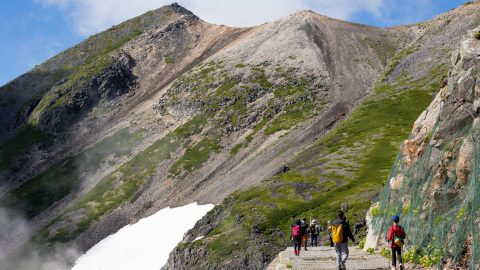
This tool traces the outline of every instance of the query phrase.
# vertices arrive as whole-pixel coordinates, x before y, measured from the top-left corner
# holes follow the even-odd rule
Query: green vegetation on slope
[[[29,122],[33,124],[37,123],[41,115],[46,109],[51,110],[69,103],[75,94],[74,88],[89,82],[92,78],[112,63],[114,54],[118,53],[121,47],[146,31],[156,26],[168,24],[176,15],[170,8],[166,7],[155,11],[148,12],[143,15],[129,20],[119,25],[113,27],[101,33],[91,36],[85,41],[76,46],[65,51],[57,57],[46,62],[47,67],[49,65],[60,66],[49,79],[52,83],[62,82],[50,88],[48,87],[45,92],[40,93],[42,98],[30,116]],[[167,64],[173,63],[174,59],[168,55],[165,60]],[[53,62],[60,60],[63,61],[62,65]]]
[[[241,66],[250,70],[245,80],[243,71],[238,74],[228,74],[221,62],[210,62],[179,78],[170,89],[161,112],[165,106],[173,107],[179,103],[183,106],[195,106],[199,104],[202,113],[153,144],[133,158],[105,177],[88,192],[80,198],[56,220],[44,231],[43,236],[50,241],[68,241],[89,228],[92,223],[131,199],[154,174],[159,165],[170,158],[171,153],[182,147],[185,152],[174,162],[168,171],[174,176],[181,176],[192,172],[208,161],[211,155],[222,150],[221,139],[225,134],[226,123],[233,128],[240,128],[245,125],[250,112],[247,106],[261,96],[271,91],[273,97],[264,111],[258,112],[259,118],[252,125],[256,132],[265,129],[263,134],[268,135],[281,130],[287,130],[316,113],[325,103],[326,97],[320,97],[314,92],[319,86],[314,83],[319,78],[306,74],[299,76],[297,69],[276,67],[274,76],[283,83],[275,88],[263,66]],[[239,145],[232,153],[238,151],[243,144]]]
[[[108,161],[109,157],[114,158],[124,156],[130,152],[132,147],[140,141],[142,132],[138,131],[132,134],[125,128],[106,138],[73,157],[65,160],[56,166],[53,166],[41,174],[29,180],[18,188],[12,191],[12,200],[6,203],[20,210],[25,214],[27,218],[31,218],[38,214],[56,202],[75,191],[82,184],[82,180],[86,178],[89,174],[94,174]]]
[[[40,130],[35,126],[30,124],[24,124],[19,130],[15,136],[3,143],[0,147],[0,170],[2,170],[11,167],[14,161],[18,158],[22,156],[36,144],[40,149],[44,149],[50,146],[52,142],[53,138],[49,134],[44,132]]]
[[[160,139],[116,170],[105,177],[92,189],[87,193],[79,198],[59,219],[53,222],[65,223],[67,227],[63,227],[45,231],[43,236],[54,242],[58,241],[62,242],[70,240],[87,229],[92,223],[105,214],[110,212],[133,197],[135,193],[139,191],[143,185],[154,174],[157,167],[164,161],[170,159],[170,155],[183,143],[185,139],[193,135],[201,132],[207,119],[201,115],[192,118],[192,119],[161,139]]]
[[[388,62],[390,58],[394,55],[397,48],[395,44],[391,43],[385,42],[385,40],[373,40],[369,38],[365,38],[363,41],[377,54],[383,65],[387,65]]]
[[[419,49],[419,47],[415,46],[411,46],[403,49],[394,55],[392,59],[390,61],[386,68],[386,70],[383,77],[384,79],[389,77],[396,67],[400,62],[400,60],[406,56],[407,56]]]
[[[99,43],[96,50],[87,52],[86,55],[88,55],[82,65],[74,67],[71,73],[63,83],[54,87],[48,92],[44,94],[41,100],[32,113],[30,120],[31,123],[37,123],[43,111],[47,109],[52,110],[69,102],[73,97],[75,93],[72,89],[79,85],[86,83],[96,75],[111,64],[113,60],[112,54],[118,51],[124,44],[133,39],[142,33],[138,22],[132,21],[129,35],[122,36],[118,37],[114,35],[110,35],[109,32],[90,38],[95,40]]]
[[[234,193],[228,200],[231,207],[227,208],[227,218],[209,235],[213,240],[207,244],[209,259],[213,262],[220,261],[233,254],[241,255],[248,251],[241,248],[233,248],[236,242],[240,247],[249,246],[250,234],[253,228],[260,231],[268,243],[277,243],[272,247],[289,245],[288,237],[278,237],[277,229],[283,231],[283,235],[287,236],[290,224],[297,218],[308,217],[317,217],[324,226],[328,219],[333,219],[336,212],[342,205],[347,208],[347,215],[352,222],[363,218],[374,197],[381,188],[393,163],[401,140],[406,137],[414,121],[431,100],[432,93],[438,90],[446,69],[443,64],[431,70],[430,77],[416,81],[405,77],[390,85],[382,84],[377,86],[374,93],[358,107],[349,117],[330,133],[321,139],[291,162],[289,171],[279,174],[264,182],[262,186],[252,188]],[[231,238],[237,239],[235,243],[220,243],[220,239]],[[242,217],[242,222],[235,222],[236,217]]]
[[[213,139],[203,139],[192,147],[187,149],[184,155],[171,166],[170,172],[175,175],[180,175],[183,170],[190,172],[198,168],[209,159],[211,153],[218,152],[221,148],[218,141]]]
[[[309,73],[293,67],[284,67],[277,65],[273,70],[266,65],[262,64],[257,65],[237,64],[234,70],[230,70],[221,62],[210,62],[202,65],[191,72],[180,77],[169,91],[168,98],[165,102],[165,107],[180,104],[190,106],[199,105],[196,109],[200,109],[210,120],[211,129],[220,136],[226,127],[231,130],[238,130],[243,129],[247,126],[253,129],[252,133],[242,142],[231,148],[230,153],[234,156],[242,147],[246,147],[255,135],[259,133],[268,136],[282,130],[289,130],[299,124],[322,111],[330,98],[327,94],[318,93],[324,88],[321,75]],[[192,169],[198,168],[204,161],[194,157],[199,149],[187,149],[185,156],[173,166],[170,172],[175,175],[179,175],[182,164],[191,159],[195,166],[188,166]],[[265,106],[254,106],[257,99],[266,99]],[[218,147],[204,148],[209,153],[217,151]],[[211,136],[208,141],[212,143],[218,139]]]
[[[176,16],[169,6],[129,20],[119,25],[113,27],[101,33],[92,36],[83,42],[67,50],[36,68],[29,74],[38,81],[33,81],[33,85],[39,90],[31,91],[37,95],[31,97],[31,103],[41,97],[40,101],[30,115],[27,123],[20,127],[15,136],[0,146],[0,170],[11,167],[14,160],[23,156],[32,146],[37,145],[41,148],[47,148],[54,138],[37,128],[38,121],[45,110],[52,110],[71,101],[75,93],[72,89],[87,82],[112,63],[112,57],[124,44],[157,25],[166,24]],[[5,90],[10,92],[11,84],[6,84]]]

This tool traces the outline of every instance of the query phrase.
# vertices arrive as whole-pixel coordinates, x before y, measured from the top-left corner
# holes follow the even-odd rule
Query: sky
[[[168,0],[0,0],[0,86],[26,72],[44,61],[90,36],[131,18],[173,2]],[[458,6],[467,0],[178,0],[177,2],[204,20],[212,23],[233,26],[253,26],[282,17],[299,10],[309,9],[321,14],[336,18],[374,26],[385,27],[424,21]]]

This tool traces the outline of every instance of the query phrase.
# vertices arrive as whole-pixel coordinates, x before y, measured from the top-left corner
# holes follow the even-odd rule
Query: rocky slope
[[[335,20],[305,10],[277,21],[250,28],[232,28],[207,23],[176,4],[152,11],[93,36],[0,88],[1,131],[0,194],[2,206],[17,210],[26,217],[36,233],[34,241],[52,246],[58,243],[74,244],[85,250],[121,227],[168,206],[176,206],[196,201],[221,204],[198,223],[171,256],[166,268],[185,269],[263,269],[288,242],[284,235],[292,218],[303,216],[321,217],[322,224],[326,223],[329,213],[341,205],[361,229],[364,214],[372,199],[378,192],[394,159],[397,145],[407,134],[413,121],[428,104],[445,76],[450,52],[471,27],[479,22],[478,2],[461,7],[425,23],[388,29],[381,29]],[[200,241],[190,242],[202,235],[207,236]],[[27,235],[17,245],[29,239]]]
[[[271,175],[293,154],[305,147],[344,117],[366,93],[383,66],[381,57],[367,45],[366,39],[385,43],[391,47],[398,42],[397,32],[350,24],[320,16],[311,12],[301,12],[275,22],[250,29],[237,29],[207,24],[176,4],[148,13],[95,36],[49,61],[36,69],[51,69],[68,66],[72,73],[67,73],[47,90],[37,90],[41,94],[19,121],[16,135],[6,140],[2,148],[2,187],[5,205],[22,211],[43,232],[43,236],[53,242],[76,240],[83,248],[87,248],[125,224],[167,206],[187,203],[192,201],[219,202],[234,190],[250,186]],[[17,92],[12,87],[25,88],[20,77],[3,88],[6,96]],[[85,62],[73,63],[80,54],[87,54]],[[357,55],[362,55],[363,61],[348,62]],[[22,144],[26,139],[29,143],[20,148],[9,146]],[[128,38],[118,38],[122,32],[129,32]],[[335,42],[348,39],[346,44]],[[107,188],[112,185],[116,187],[113,191]]]
[[[479,267],[478,246],[480,245],[478,212],[480,208],[478,197],[480,160],[479,135],[480,121],[478,117],[480,109],[480,28],[470,32],[470,37],[462,42],[459,50],[453,52],[448,78],[432,102],[416,121],[409,139],[403,142],[399,156],[392,170],[389,181],[377,202],[370,211],[371,225],[365,248],[381,246],[382,236],[389,225],[388,218],[393,213],[401,213],[408,237],[408,258],[426,265],[439,265],[445,269],[475,269]]]

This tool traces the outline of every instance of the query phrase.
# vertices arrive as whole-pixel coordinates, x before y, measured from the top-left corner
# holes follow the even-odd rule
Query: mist
[[[62,270],[71,269],[75,260],[82,254],[74,246],[63,244],[57,244],[49,247],[35,243],[31,240],[35,233],[29,225],[26,219],[14,211],[0,206],[0,270]]]

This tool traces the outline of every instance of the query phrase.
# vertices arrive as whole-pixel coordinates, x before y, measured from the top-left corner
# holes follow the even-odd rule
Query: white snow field
[[[214,205],[198,205],[197,202],[177,208],[166,208],[159,211],[152,216],[141,219],[137,223],[130,225],[124,227],[114,234],[104,239],[95,245],[77,260],[72,270],[133,270],[137,269],[146,270],[159,270],[166,262],[171,251],[183,238],[184,234],[195,225],[195,223],[214,207]]]

